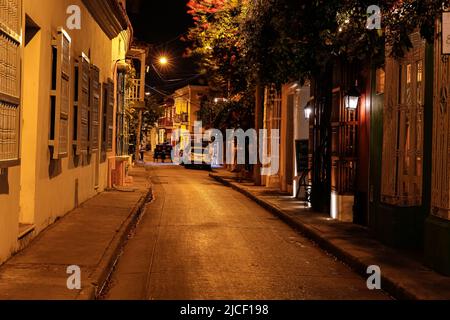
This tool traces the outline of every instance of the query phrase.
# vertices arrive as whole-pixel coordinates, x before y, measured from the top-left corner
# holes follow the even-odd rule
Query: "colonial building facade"
[[[367,227],[373,235],[387,245],[415,251],[421,253],[425,264],[446,275],[450,275],[450,189],[449,118],[450,103],[448,99],[450,66],[449,57],[442,54],[442,26],[438,18],[434,43],[427,43],[416,31],[409,36],[413,47],[401,58],[395,60],[387,47],[385,61],[376,67],[371,61],[356,63],[337,58],[329,63],[320,73],[313,76],[309,87],[301,87],[293,82],[280,87],[268,86],[263,96],[263,128],[280,130],[280,169],[277,174],[262,178],[262,185],[288,192],[310,203],[314,211],[328,213],[331,218],[346,222],[356,223]],[[305,169],[305,143],[307,151],[307,164]],[[357,103],[352,106],[350,98],[356,98]],[[307,175],[307,180],[301,177],[302,172]],[[306,120],[302,120],[300,114],[304,114]]]
[[[44,6],[41,1],[27,0],[13,0],[0,7],[0,60],[1,64],[0,77],[0,263],[22,247],[33,237],[63,215],[111,185],[112,159],[116,158],[116,118],[118,103],[121,98],[120,74],[132,37],[132,29],[125,11],[125,1],[89,0],[47,0]],[[72,29],[68,24],[68,7],[80,9],[81,29]]]

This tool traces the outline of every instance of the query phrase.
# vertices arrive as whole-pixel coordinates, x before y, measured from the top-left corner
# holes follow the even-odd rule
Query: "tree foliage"
[[[222,128],[226,124],[230,127],[239,127],[244,126],[251,121],[248,117],[254,104],[254,84],[248,81],[248,75],[252,70],[243,54],[244,52],[242,45],[242,22],[246,15],[248,0],[192,0],[188,2],[189,12],[193,17],[195,25],[189,32],[187,39],[193,45],[189,54],[200,58],[200,71],[208,77],[211,89],[222,94],[222,97],[227,98],[227,102],[215,103],[211,101],[206,101],[200,110],[199,115],[206,125]]]
[[[240,22],[245,9],[244,1],[240,0],[192,0],[188,2],[189,12],[193,17],[195,25],[189,32],[187,39],[193,44],[189,55],[200,57],[200,71],[208,76],[210,81],[210,85],[215,89],[231,94],[245,90],[246,84],[245,80],[246,72],[246,66],[242,58],[240,43]]]
[[[153,128],[156,124],[158,120],[163,116],[164,112],[163,100],[159,97],[155,95],[150,95],[152,96],[147,97],[145,101],[145,108],[142,112],[142,122],[141,126],[142,130],[149,130]],[[130,120],[130,128],[131,132],[135,132],[138,126],[139,120],[139,110],[136,109],[131,105],[129,112]]]
[[[409,35],[417,29],[427,41],[433,41],[435,20],[444,7],[449,7],[450,0],[379,0],[376,4],[380,7],[382,15],[382,30],[371,30],[367,28],[368,7],[374,4],[373,0],[228,0],[191,0],[189,3],[190,11],[196,23],[190,32],[188,38],[192,43],[192,54],[200,55],[202,71],[211,75],[211,79],[223,87],[230,81],[235,92],[244,91],[256,82],[281,84],[289,81],[309,78],[336,57],[366,62],[383,63],[385,55],[385,48],[389,48],[388,54],[399,58],[411,47]]]

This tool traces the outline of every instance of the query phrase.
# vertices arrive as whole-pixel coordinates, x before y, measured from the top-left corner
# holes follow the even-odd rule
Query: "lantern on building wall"
[[[310,100],[305,107],[304,109],[305,119],[308,120],[310,119],[313,112],[313,106]]]
[[[358,88],[358,82],[356,82],[355,86],[351,87],[346,93],[344,97],[344,100],[345,108],[349,110],[356,110],[358,107],[361,95],[361,93]]]

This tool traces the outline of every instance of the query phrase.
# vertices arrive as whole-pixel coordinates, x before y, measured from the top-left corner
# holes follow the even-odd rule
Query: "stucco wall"
[[[58,161],[51,160],[49,145],[51,66],[51,49],[52,39],[56,34],[58,27],[63,27],[72,38],[72,58],[79,56],[82,52],[89,56],[92,63],[100,68],[100,82],[106,82],[108,78],[114,79],[115,61],[125,58],[128,42],[126,31],[111,41],[94,20],[79,0],[45,0],[47,1],[23,0],[24,12],[40,27],[40,31],[24,49],[22,96],[22,126],[21,165],[8,170],[8,174],[0,177],[0,264],[17,248],[18,228],[19,222],[35,224],[37,233],[43,230],[57,218],[72,210],[76,205],[85,201],[106,188],[108,175],[108,162],[99,163],[96,155],[76,159],[71,148],[69,157]],[[66,27],[67,9],[71,5],[78,5],[81,9],[81,30],[70,30]],[[73,111],[70,115],[70,140],[73,132]],[[95,179],[97,165],[99,179],[96,187]],[[72,73],[71,84],[72,91],[74,86]],[[106,159],[114,154],[109,153]]]
[[[279,187],[283,191],[296,193],[297,190],[293,190],[294,186],[293,182],[296,175],[296,157],[295,140],[309,139],[309,122],[305,118],[305,114],[304,109],[310,97],[310,88],[305,86],[301,87],[297,86],[292,83],[282,85],[281,123],[280,138],[281,138],[280,149],[280,171],[279,169],[280,183]],[[292,97],[291,105],[289,105],[289,97]]]
[[[58,27],[62,26],[69,34],[72,39],[72,57],[79,56],[82,51],[90,57],[92,63],[100,68],[100,77],[101,83],[112,77],[112,43],[84,8],[80,1],[58,0],[47,1],[44,7],[40,1],[26,0],[24,4],[25,13],[29,15],[40,28],[38,43],[33,49],[25,48],[25,56],[29,58],[33,57],[33,61],[24,61],[24,74],[31,73],[27,68],[39,68],[37,81],[24,84],[24,87],[36,92],[36,96],[31,99],[24,99],[23,112],[24,122],[23,141],[36,141],[35,149],[24,146],[22,155],[24,159],[23,165],[26,171],[32,170],[34,160],[35,170],[22,178],[23,188],[28,192],[22,192],[21,203],[34,202],[34,205],[23,206],[23,210],[34,210],[34,212],[23,212],[21,217],[28,217],[28,222],[34,222],[39,232],[57,217],[62,215],[71,210],[75,207],[76,202],[81,203],[96,194],[94,156],[89,160],[85,158],[78,161],[74,157],[72,152],[68,158],[58,161],[53,161],[48,146],[50,119],[51,43]],[[82,10],[81,15],[81,30],[68,30],[65,26],[68,15],[66,13],[67,7],[74,4],[79,5]],[[99,188],[100,192],[106,185],[106,175],[102,173]],[[33,124],[29,124],[30,130],[27,130],[28,122],[37,121],[37,137]],[[106,164],[101,164],[100,172],[106,171]],[[73,120],[69,131],[72,132]],[[33,188],[36,193],[33,197]]]
[[[19,218],[19,203],[20,181],[20,167],[12,167],[14,168],[9,168],[5,174],[0,174],[0,264],[8,258],[15,248],[17,241]]]

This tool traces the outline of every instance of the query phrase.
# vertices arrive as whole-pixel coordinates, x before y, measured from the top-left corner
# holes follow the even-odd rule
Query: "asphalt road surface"
[[[144,216],[127,244],[111,281],[105,299],[184,300],[271,300],[286,299],[290,300],[311,299],[390,299],[384,292],[368,290],[364,279],[340,262],[319,248],[268,212],[241,194],[212,180],[206,171],[190,170],[175,166],[162,164],[149,167],[155,197],[154,201],[147,205]]]

